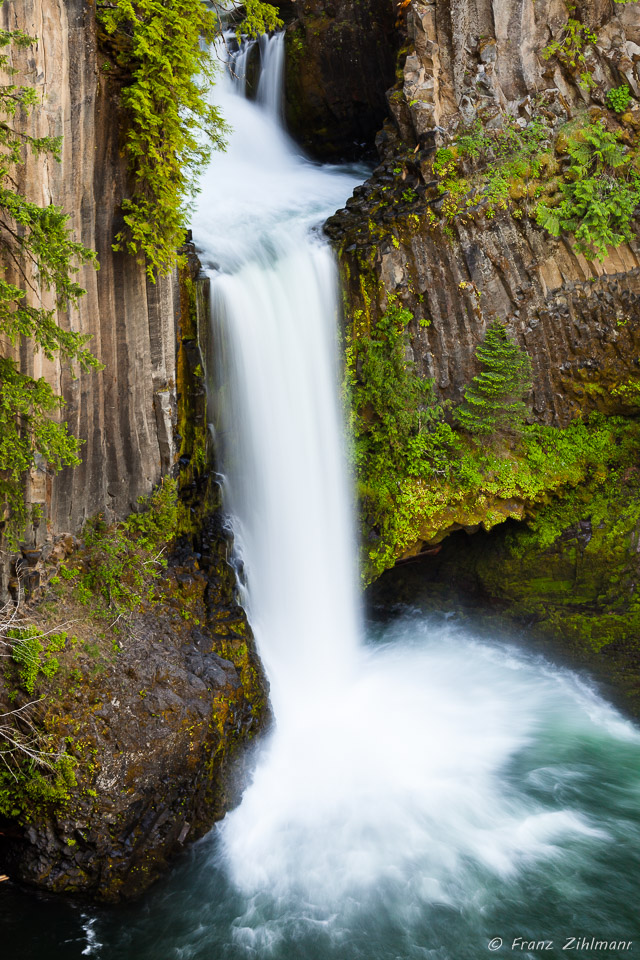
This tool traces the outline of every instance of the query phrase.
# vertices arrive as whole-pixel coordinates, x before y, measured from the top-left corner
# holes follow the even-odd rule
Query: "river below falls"
[[[337,264],[317,228],[367,175],[359,167],[320,167],[300,156],[279,122],[283,40],[261,40],[262,71],[256,103],[244,99],[246,48],[234,59],[234,75],[216,87],[216,98],[234,130],[226,153],[215,157],[205,175],[193,226],[201,260],[211,279],[214,360],[209,399],[224,479],[225,505],[233,530],[240,591],[271,683],[276,729],[259,748],[254,774],[239,807],[182,856],[166,878],[135,904],[100,909],[22,892],[9,883],[0,883],[3,957],[13,960],[247,960],[472,960],[488,956],[623,956],[640,952],[640,732],[578,675],[444,613],[436,617],[406,607],[384,623],[366,623],[359,597],[351,488],[339,399]]]
[[[638,910],[640,867],[640,731],[598,695],[585,680],[520,648],[474,636],[467,620],[459,625],[454,617],[429,617],[407,610],[385,625],[371,625],[361,667],[361,679],[345,702],[336,702],[299,732],[297,764],[272,762],[273,783],[259,788],[264,810],[250,809],[250,828],[263,835],[247,839],[247,862],[229,853],[223,824],[184,855],[170,874],[137,904],[91,909],[22,893],[4,883],[0,889],[4,956],[24,960],[64,960],[84,956],[114,960],[243,960],[251,957],[296,960],[472,960],[489,955],[488,944],[499,937],[504,943],[495,955],[513,955],[512,943],[553,942],[552,950],[516,947],[519,957],[564,956],[566,941],[633,942],[632,950],[575,949],[582,956],[623,956],[640,950]]]

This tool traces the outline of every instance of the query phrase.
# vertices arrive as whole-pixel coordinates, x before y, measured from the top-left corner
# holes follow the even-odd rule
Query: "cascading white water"
[[[282,113],[282,91],[285,55],[284,32],[270,36],[264,35],[259,38],[261,61],[264,67],[261,71],[257,94],[258,101],[274,119],[280,120]]]
[[[207,177],[215,173],[216,237],[202,246],[218,268],[212,275],[214,340],[218,366],[218,440],[227,477],[226,500],[233,522],[237,550],[244,563],[248,588],[243,595],[271,681],[273,706],[281,724],[311,704],[318,693],[348,676],[357,642],[358,613],[350,505],[338,405],[336,267],[326,245],[309,232],[310,225],[328,215],[359,180],[351,173],[335,171],[330,175],[301,158],[272,118],[277,114],[274,91],[281,91],[282,36],[260,43],[264,66],[259,89],[264,92],[264,110],[238,96],[232,80],[219,98],[234,130],[228,153],[215,161]],[[194,227],[200,243],[211,221],[198,230],[202,211]]]
[[[249,63],[258,41],[254,40],[247,40],[233,56],[229,63],[227,68],[231,73],[230,82],[232,76],[237,96],[245,97],[248,91],[247,84],[247,76],[249,67]],[[231,42],[232,38],[228,36],[228,42]]]

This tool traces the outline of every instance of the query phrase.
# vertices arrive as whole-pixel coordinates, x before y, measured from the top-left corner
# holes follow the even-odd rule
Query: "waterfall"
[[[271,36],[264,35],[260,37],[259,44],[262,68],[258,88],[257,100],[272,117],[280,121],[282,117],[282,95],[285,52],[284,33],[279,33]]]
[[[237,95],[241,97],[245,97],[247,93],[247,75],[251,56],[256,46],[256,40],[247,40],[240,47],[230,58],[227,66],[228,74],[224,80],[233,84]],[[229,44],[235,44],[235,38],[231,35],[225,35],[225,41]]]
[[[351,507],[341,424],[336,328],[338,306],[336,265],[328,247],[309,227],[331,213],[362,177],[339,169],[328,174],[302,157],[275,121],[281,88],[282,35],[261,41],[262,71],[259,93],[265,104],[258,106],[237,96],[237,84],[224,85],[223,105],[234,129],[222,176],[216,176],[215,212],[230,220],[220,232],[223,242],[204,246],[207,257],[218,266],[211,274],[217,395],[211,404],[217,411],[216,431],[225,477],[226,508],[232,517],[236,550],[245,570],[243,597],[271,683],[273,706],[281,724],[287,712],[293,717],[350,672],[360,631]],[[224,195],[234,198],[227,208]]]

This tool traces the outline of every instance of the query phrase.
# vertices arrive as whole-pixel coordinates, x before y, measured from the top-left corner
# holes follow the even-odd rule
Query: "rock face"
[[[27,819],[0,833],[0,865],[11,877],[53,892],[84,895],[109,902],[138,895],[165,870],[169,860],[186,844],[198,839],[240,799],[248,756],[245,747],[262,728],[267,712],[267,688],[244,614],[234,601],[232,575],[224,560],[225,539],[220,530],[210,529],[205,538],[208,545],[208,563],[184,541],[173,555],[163,586],[170,600],[130,619],[119,638],[101,639],[99,628],[80,625],[80,636],[60,656],[60,673],[37,692],[43,697],[37,724],[59,743],[66,741],[77,761],[77,781],[65,803],[32,808]],[[0,688],[0,701],[9,709],[4,689]]]
[[[76,537],[87,518],[101,512],[109,522],[125,517],[165,474],[179,472],[184,535],[170,561],[162,603],[131,612],[117,636],[103,623],[92,621],[72,597],[57,598],[49,612],[55,624],[72,618],[77,639],[68,638],[55,679],[39,681],[36,726],[53,747],[75,757],[77,784],[70,785],[65,802],[26,803],[27,814],[12,813],[0,832],[0,872],[47,890],[112,901],[137,895],[164,869],[171,856],[207,831],[239,798],[248,754],[243,753],[268,718],[267,688],[247,621],[235,600],[235,576],[226,559],[230,549],[220,516],[220,492],[207,468],[210,461],[201,339],[196,307],[203,297],[196,280],[199,264],[192,256],[188,268],[153,285],[132,256],[112,252],[112,242],[121,225],[120,204],[128,189],[126,163],[122,155],[118,92],[98,48],[94,4],[86,0],[26,0],[0,5],[0,26],[40,38],[35,46],[13,52],[14,82],[35,86],[39,103],[28,122],[30,135],[63,136],[61,163],[30,157],[20,170],[18,188],[32,201],[57,204],[68,213],[76,239],[98,252],[101,270],[82,269],[76,278],[87,292],[78,309],[58,316],[61,327],[92,335],[91,348],[105,368],[76,378],[23,346],[19,359],[26,373],[47,378],[66,399],[64,414],[73,433],[84,440],[82,466],[54,476],[36,469],[29,480],[28,500],[42,507],[44,520],[25,536],[41,549],[25,551],[31,588],[46,598],[47,569],[81,546]],[[4,671],[0,681],[0,714],[31,697]],[[43,607],[26,610],[37,623],[45,623]]]
[[[559,427],[594,411],[636,417],[640,408],[640,246],[635,218],[631,242],[609,250],[604,262],[585,260],[567,235],[555,240],[539,226],[527,206],[529,173],[508,188],[510,199],[525,202],[497,209],[471,201],[464,214],[449,219],[433,163],[436,148],[454,147],[461,132],[506,130],[510,122],[523,131],[538,116],[553,130],[548,181],[566,162],[566,147],[558,133],[564,123],[580,118],[593,123],[602,120],[628,144],[637,146],[640,123],[640,5],[585,1],[569,12],[563,0],[413,0],[405,5],[404,37],[397,84],[388,91],[389,118],[377,138],[381,164],[325,229],[338,251],[344,284],[344,311],[349,347],[373,331],[391,304],[410,310],[408,355],[421,375],[432,378],[439,398],[458,403],[465,386],[479,370],[474,353],[493,319],[505,322],[509,333],[529,354],[533,363],[532,420]],[[630,461],[601,487],[579,488],[556,502],[548,489],[536,504],[505,501],[504,517],[495,518],[495,502],[475,502],[473,510],[430,512],[428,529],[418,529],[420,497],[407,487],[389,507],[416,536],[402,557],[426,551],[384,575],[371,589],[373,597],[429,603],[441,609],[456,591],[552,639],[552,649],[612,680],[627,706],[638,712],[638,513],[636,472]],[[581,19],[579,49],[574,57],[552,54],[567,40],[569,17]],[[607,93],[625,83],[635,98],[622,114],[607,109]],[[376,548],[384,526],[364,522],[364,548]],[[473,177],[473,164],[462,165],[463,175]],[[469,531],[448,535],[462,525]]]
[[[300,0],[294,4],[281,4],[283,18],[288,21],[286,40],[287,57],[285,90],[287,123],[291,132],[314,158],[331,161],[362,156],[363,149],[370,147],[386,113],[386,91],[394,79],[396,53],[399,40],[393,3],[388,0]]]
[[[82,542],[71,536],[57,538],[53,551],[43,551],[33,572],[41,576],[41,600],[24,614],[46,632],[69,620],[72,632],[58,658],[60,665],[52,679],[39,678],[35,695],[40,701],[32,718],[45,742],[73,757],[75,779],[62,802],[36,801],[27,793],[27,801],[0,830],[0,872],[46,890],[112,901],[134,897],[156,879],[183,845],[199,838],[239,800],[249,769],[250,745],[269,721],[268,687],[244,611],[237,605],[235,575],[227,560],[231,547],[221,512],[221,491],[213,473],[203,375],[208,314],[205,310],[204,283],[197,279],[199,262],[188,244],[188,264],[181,273],[178,333],[178,416],[181,432],[179,485],[183,533],[173,550],[165,577],[157,586],[158,601],[149,600],[120,619],[119,633],[112,632],[111,618],[96,617],[68,591],[53,602],[46,583],[65,582],[58,565],[70,557],[82,562]],[[30,701],[10,661],[0,680],[0,714]]]
[[[369,182],[357,191],[345,210],[330,220],[326,230],[338,248],[345,281],[347,317],[361,310],[373,325],[393,295],[413,312],[416,321],[410,326],[412,352],[420,373],[433,378],[440,396],[459,401],[462,388],[477,371],[473,354],[489,323],[497,317],[508,324],[509,331],[531,356],[534,367],[533,410],[538,421],[560,425],[590,409],[627,413],[631,408],[614,390],[638,374],[640,339],[640,246],[636,240],[611,251],[603,263],[589,261],[575,252],[569,239],[554,240],[532,221],[503,211],[490,218],[480,208],[444,230],[431,211],[440,210],[430,171],[434,147],[448,143],[458,130],[479,120],[488,131],[501,125],[507,115],[525,124],[540,109],[560,123],[589,108],[597,119],[609,88],[625,82],[637,95],[640,81],[640,15],[637,5],[585,4],[599,41],[585,52],[595,85],[588,93],[579,86],[575,72],[541,54],[550,41],[563,37],[568,15],[562,0],[498,0],[492,3],[446,0],[425,3],[412,0],[406,11],[407,54],[399,81],[388,97],[392,117],[377,140],[383,161]],[[629,139],[640,126],[640,110],[637,106],[622,117],[622,130]]]
[[[93,336],[90,347],[104,366],[103,371],[79,374],[77,379],[24,346],[20,355],[24,371],[46,377],[66,397],[65,415],[72,432],[84,440],[81,466],[54,476],[38,469],[32,473],[27,500],[42,507],[46,520],[32,534],[38,543],[50,532],[76,531],[87,517],[102,511],[109,517],[121,517],[132,510],[139,496],[146,494],[174,462],[175,380],[175,311],[178,279],[173,276],[149,284],[143,267],[129,255],[113,253],[111,246],[120,225],[120,202],[127,193],[127,165],[121,154],[118,94],[102,69],[103,58],[98,51],[94,5],[86,0],[23,0],[0,6],[0,26],[20,30],[38,38],[37,46],[12,52],[15,75],[12,82],[32,85],[37,91],[39,104],[28,121],[30,134],[63,136],[61,163],[32,157],[19,170],[19,187],[32,201],[60,205],[69,216],[71,228],[84,245],[97,251],[101,267],[97,273],[90,267],[83,268],[76,277],[87,292],[76,312],[59,316],[59,325]]]

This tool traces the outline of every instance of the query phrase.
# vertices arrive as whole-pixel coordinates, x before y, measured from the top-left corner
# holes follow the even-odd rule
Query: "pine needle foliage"
[[[97,18],[113,44],[118,63],[128,77],[120,96],[126,119],[125,149],[134,183],[133,195],[123,200],[124,228],[115,237],[114,250],[126,250],[145,263],[150,280],[170,272],[178,260],[177,250],[183,243],[191,202],[197,192],[197,176],[209,159],[212,149],[224,149],[227,127],[218,109],[208,102],[207,94],[218,64],[210,46],[221,33],[221,12],[230,13],[198,0],[119,0],[97,4]],[[244,5],[244,19],[237,29],[253,36],[281,26],[276,9],[260,0],[248,0]]]
[[[56,322],[56,309],[71,309],[85,292],[75,279],[80,264],[91,263],[98,267],[95,254],[73,239],[65,212],[55,205],[41,206],[28,200],[17,190],[16,169],[23,162],[27,151],[37,155],[49,154],[59,160],[60,138],[35,138],[17,130],[14,124],[16,117],[23,120],[37,103],[37,94],[34,88],[10,83],[0,86],[0,343],[5,354],[18,347],[25,338],[49,360],[59,358],[83,369],[98,366],[98,362],[86,348],[87,336],[61,329]],[[40,457],[54,470],[80,463],[78,455],[80,441],[69,434],[67,425],[54,420],[65,402],[43,378],[35,379],[24,373],[10,356],[0,355],[0,528],[13,544],[23,530],[27,517],[24,495],[24,476]],[[0,69],[11,77],[10,48],[28,48],[36,41],[21,31],[0,30]],[[42,293],[51,290],[56,307],[49,309],[42,305]],[[10,282],[7,278],[9,267],[19,282]]]
[[[509,337],[505,325],[495,320],[488,328],[483,340],[476,350],[476,356],[484,368],[465,389],[463,401],[456,411],[456,419],[460,426],[471,434],[488,436],[503,433],[519,432],[523,427],[528,411],[524,399],[532,386],[531,358]]]

